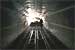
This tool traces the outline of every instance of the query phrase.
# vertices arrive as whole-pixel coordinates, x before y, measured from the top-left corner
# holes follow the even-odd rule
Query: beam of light
[[[36,42],[37,38],[36,40],[37,36],[36,34],[37,32],[35,29],[35,43],[34,41],[35,45],[35,49],[36,47]]]
[[[31,23],[31,22],[40,21],[39,19],[42,19],[44,24],[46,22],[45,19],[46,14],[42,13],[38,13],[36,10],[29,8],[27,10],[28,13],[27,14],[24,12],[27,17],[26,16],[26,20],[28,23],[29,26]],[[44,11],[44,10],[43,9],[43,11]]]
[[[38,29],[37,32],[37,39],[39,39],[38,33]]]
[[[64,11],[65,11],[71,8],[75,7],[75,5],[73,5],[68,7],[67,7],[63,9],[57,11],[53,13],[49,14],[50,16],[61,12]],[[53,23],[49,23],[53,25],[54,25],[67,29],[71,30],[75,30],[75,27],[74,29],[67,26],[64,26],[59,24]],[[47,29],[49,29],[48,27]]]
[[[63,9],[57,11],[50,14],[49,13],[50,16],[56,14],[56,13],[60,13],[61,12],[69,9],[75,7],[74,5],[67,7]]]
[[[34,40],[35,45],[35,49],[38,48],[38,40],[36,39],[39,39],[38,32],[37,28],[35,31],[35,42]]]
[[[33,33],[33,29],[30,33],[30,37],[29,42],[30,43]]]
[[[51,37],[47,34],[47,32],[43,26],[43,31],[45,35],[49,38]]]
[[[44,36],[45,31],[44,34],[41,29],[40,33],[42,37],[42,38],[44,41],[46,48],[48,49],[50,46],[47,40],[45,34]]]
[[[53,43],[56,48],[55,43],[51,38],[49,34],[47,32],[43,26],[43,31],[46,36],[47,34],[47,38],[48,37],[51,42],[52,40],[52,45]],[[51,31],[51,30],[50,29],[50,31]],[[55,31],[54,30],[54,32],[55,32]]]
[[[73,28],[66,26],[59,24],[54,23],[50,23],[50,24],[55,25],[59,27],[71,30],[75,30],[75,28]]]

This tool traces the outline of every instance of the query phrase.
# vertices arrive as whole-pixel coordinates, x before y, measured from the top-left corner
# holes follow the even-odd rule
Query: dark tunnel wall
[[[74,47],[74,30],[73,29],[74,28],[74,7],[65,10],[65,8],[70,7],[71,5],[74,5],[74,3],[73,2],[65,2],[63,1],[63,2],[59,2],[60,4],[59,4],[56,6],[56,9],[54,8],[56,11],[59,11],[53,14],[53,15],[50,14],[51,12],[49,11],[49,15],[47,19],[49,26],[50,31],[52,31],[52,34],[55,35],[58,39],[61,40],[64,44],[66,44],[68,47],[73,48]],[[64,8],[64,10],[62,11],[63,8]],[[49,7],[49,10],[50,10],[50,7]],[[56,10],[57,8],[58,10]],[[53,6],[51,7],[52,8]],[[59,3],[57,2],[57,3]],[[54,4],[54,3],[53,3]],[[55,6],[54,7],[55,7]]]
[[[56,13],[52,15],[50,15],[50,14],[62,9],[70,6],[73,5],[73,1],[60,1],[62,2],[58,1],[57,2],[53,0],[54,1],[46,0],[47,3],[46,3],[48,7],[47,10],[48,8],[48,15],[47,20],[49,27],[49,29],[52,33],[54,35],[60,40],[67,46],[70,48],[73,48],[74,46],[74,29],[73,31],[74,23],[74,8],[71,8],[67,10],[63,10],[62,12]],[[1,11],[2,15],[1,17],[3,18],[1,19],[2,25],[2,31],[1,35],[2,39],[1,37],[2,46],[0,42],[0,47],[4,48],[6,46],[10,43],[17,37],[19,37],[17,36],[21,34],[21,31],[22,33],[25,27],[23,24],[22,19],[21,21],[20,15],[17,14],[17,8],[22,6],[21,5],[21,3],[22,5],[25,0],[21,1],[23,0],[20,1],[20,5],[15,4],[17,5],[14,5],[15,1],[17,0],[5,0],[7,1],[3,0],[1,1],[0,2],[2,6],[1,8],[0,8],[2,12]],[[14,3],[12,2],[14,1]],[[17,2],[19,2],[18,0]]]
[[[2,41],[2,45],[0,45],[0,47],[5,47],[6,46],[13,40],[24,30],[24,26],[21,20],[18,15],[18,14],[15,13],[17,12],[16,9],[11,0],[6,0],[8,1],[1,1],[1,5],[2,5],[1,9],[2,13],[1,11],[2,15],[2,20],[1,18],[2,22],[1,20],[2,24],[2,31],[1,36],[2,38],[1,37]]]
[[[48,19],[49,24],[49,28],[52,29],[50,31],[54,32],[51,34],[55,34],[53,35],[57,36],[58,40],[59,39],[69,47],[73,47],[74,43],[73,45],[74,41],[74,31],[72,27],[71,29],[72,24],[71,23],[71,27],[69,23],[70,23],[68,19],[67,18],[69,17],[65,16],[64,16],[60,13],[56,15],[54,15],[50,17],[48,17],[49,21]],[[52,19],[50,20],[49,18],[50,18]],[[60,17],[60,15],[61,15],[61,16]],[[67,26],[67,27],[66,28],[66,26]]]

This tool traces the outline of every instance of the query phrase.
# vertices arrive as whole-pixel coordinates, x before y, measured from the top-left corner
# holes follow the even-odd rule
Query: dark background
[[[74,7],[75,9],[74,4],[74,0],[43,0],[43,4],[47,5],[48,15],[48,17],[46,19],[48,23],[49,27],[49,29],[52,33],[54,35],[67,46],[70,48],[73,48],[75,43],[74,42],[75,38],[74,40],[74,23],[75,25],[74,20]],[[1,7],[0,5],[1,14],[0,18],[1,16],[1,24],[0,25],[1,25],[0,29],[1,27],[0,32],[1,32],[0,35],[1,33],[0,48],[4,48],[5,47],[9,44],[24,31],[25,26],[23,24],[22,20],[20,19],[21,15],[20,17],[21,14],[18,14],[17,11],[18,7],[19,8],[24,6],[21,6],[25,4],[23,3],[27,0],[2,0],[1,2],[0,0]],[[40,2],[41,2],[41,0],[37,0]],[[50,14],[54,13],[53,14],[53,15]]]

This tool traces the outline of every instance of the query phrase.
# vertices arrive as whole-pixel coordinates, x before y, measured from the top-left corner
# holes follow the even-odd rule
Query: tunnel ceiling
[[[73,1],[71,0],[66,1],[68,0],[64,1],[66,0],[55,0],[57,1],[53,0],[30,0],[32,2],[29,2],[29,0],[28,0],[28,1],[27,3],[27,0],[21,0],[23,1],[17,0],[11,0],[8,2],[4,2],[7,3],[2,6],[7,8],[3,8],[8,10],[7,11],[10,13],[11,11],[11,14],[7,16],[15,16],[14,15],[18,16],[22,17],[24,15],[23,12],[23,11],[27,11],[23,9],[25,8],[25,9],[29,8],[28,4],[32,4],[30,5],[35,9],[40,9],[41,10],[43,5],[44,6],[45,6],[49,14],[48,13],[49,17],[53,14],[53,15],[57,14],[57,16],[60,12],[61,16],[63,13],[64,15],[66,14],[62,12],[65,11],[63,12],[68,11],[68,9],[72,8],[73,4]],[[16,19],[18,18],[14,17],[12,18]],[[10,2],[12,6],[8,6],[10,5]],[[10,20],[9,23],[11,24]],[[5,19],[5,20],[9,21],[6,19]],[[17,19],[16,23],[18,21]],[[6,25],[8,24],[3,24]],[[51,20],[50,18],[49,20]],[[55,20],[57,20],[56,18]],[[55,12],[56,12],[56,13],[55,14]],[[73,15],[73,12],[72,13]],[[5,12],[5,14],[6,14],[6,13]],[[71,14],[71,13],[70,12],[70,14]],[[18,14],[19,14],[20,15],[18,15]],[[9,17],[9,18],[10,18],[11,17]],[[54,18],[55,18],[55,17],[54,16]],[[64,16],[64,18],[65,18],[65,17]],[[53,19],[52,18],[52,20],[53,20]],[[13,23],[13,22],[12,21],[12,23]],[[65,25],[66,25],[66,24],[65,23]]]
[[[27,11],[25,11],[29,8],[32,8],[38,10],[39,9],[40,10],[39,14],[43,8],[44,9],[43,5],[44,7],[45,5],[45,9],[46,9],[48,14],[47,15],[46,21],[47,23],[48,28],[47,29],[53,32],[51,33],[54,35],[69,47],[73,48],[71,47],[73,47],[73,42],[74,28],[74,11],[75,5],[74,4],[74,0],[3,0],[1,1],[2,7],[0,9],[2,9],[2,15],[3,13],[2,17],[1,21],[2,19],[3,34],[4,41],[7,41],[9,42],[9,39],[7,38],[15,36],[16,38],[16,34],[18,36],[17,34],[19,33],[20,35],[19,31],[20,32],[19,30],[23,28],[24,28],[23,22],[24,22],[26,17],[23,17],[27,15],[23,14],[23,12],[27,13]],[[10,41],[13,41],[11,40],[15,38],[11,38],[10,38]],[[8,44],[6,42],[4,43]],[[32,6],[27,6],[30,5]],[[15,35],[12,35],[13,34]]]

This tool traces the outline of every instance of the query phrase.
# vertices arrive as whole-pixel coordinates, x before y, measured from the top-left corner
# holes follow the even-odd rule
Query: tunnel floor
[[[33,28],[32,26],[32,28],[27,31],[28,32],[25,31],[15,39],[12,43],[8,45],[5,49],[34,49],[32,50],[41,49],[68,49],[68,47],[66,46],[58,39],[53,35],[52,35],[50,31],[49,31],[43,27],[42,28],[40,27],[35,27]],[[32,33],[32,31],[33,31],[33,32]]]

